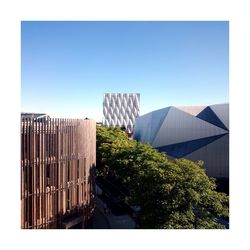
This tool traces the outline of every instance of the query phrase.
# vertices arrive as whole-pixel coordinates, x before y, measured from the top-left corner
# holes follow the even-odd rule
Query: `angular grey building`
[[[140,109],[140,94],[136,93],[107,93],[104,95],[103,106],[103,125],[106,126],[112,126],[125,127],[127,132],[129,133],[133,133],[135,120],[139,115]]]
[[[170,156],[176,158],[185,158],[195,161],[200,160],[204,161],[204,167],[208,175],[217,178],[229,178],[229,104],[215,104],[217,105],[203,106],[199,106],[169,107],[154,111],[137,118],[135,126],[134,138],[141,142],[147,142],[160,151],[165,152]]]

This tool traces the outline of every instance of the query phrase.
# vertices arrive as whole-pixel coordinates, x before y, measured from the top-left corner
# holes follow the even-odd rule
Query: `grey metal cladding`
[[[208,176],[228,178],[229,174],[229,104],[217,104],[215,105],[206,106],[176,107],[169,107],[151,112],[136,119],[134,137],[138,141],[150,143],[154,147],[164,151],[169,155],[177,158],[182,157],[192,160],[204,160],[204,168],[206,168]]]
[[[152,144],[155,139],[157,133],[158,133],[161,126],[170,109],[170,107],[166,107],[168,108],[161,109],[154,112],[149,113],[143,116],[136,119],[136,125],[134,137],[135,139]]]
[[[211,136],[194,140],[173,144],[160,147],[157,148],[158,150],[163,151],[168,153],[168,155],[178,158],[180,158],[184,157],[189,154],[211,143],[228,134],[220,134],[222,135]]]
[[[229,178],[229,134],[226,134],[226,135],[215,141],[189,154],[184,157],[193,161],[201,160],[205,162],[203,166],[206,170],[207,175],[218,178]]]
[[[174,144],[187,141],[223,134],[228,132],[220,128],[212,124],[202,120],[192,115],[182,111],[174,107],[171,107],[160,128],[153,143],[153,146],[157,147]]]
[[[225,126],[214,112],[209,106],[207,107],[201,112],[195,117],[197,117],[210,123],[223,129],[228,130],[227,126],[226,128]]]
[[[134,138],[142,142],[148,142],[150,143],[151,130],[150,128],[152,113],[150,113],[144,116],[142,117],[144,118],[139,117],[137,118],[135,122],[136,122],[136,126],[134,132]]]
[[[209,106],[217,116],[220,120],[225,126],[229,131],[229,104],[225,103],[227,104],[219,104],[211,105]]]

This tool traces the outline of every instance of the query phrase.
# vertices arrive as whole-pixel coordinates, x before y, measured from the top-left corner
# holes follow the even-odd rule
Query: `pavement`
[[[132,217],[128,214],[122,215],[117,216],[113,214],[111,210],[107,209],[106,205],[100,198],[96,197],[96,206],[94,214],[93,225],[93,229],[134,229],[136,228],[136,224]]]
[[[93,229],[110,229],[110,225],[109,222],[106,217],[105,214],[96,207],[94,213],[93,225]]]

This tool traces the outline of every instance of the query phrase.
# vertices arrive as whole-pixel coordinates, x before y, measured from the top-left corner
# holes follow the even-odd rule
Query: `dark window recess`
[[[50,176],[50,165],[48,164],[46,164],[46,177],[49,178]]]
[[[86,158],[84,158],[84,181],[86,177]]]
[[[70,192],[68,188],[67,191],[67,209],[70,209]]]
[[[77,178],[79,178],[79,158],[77,161]]]

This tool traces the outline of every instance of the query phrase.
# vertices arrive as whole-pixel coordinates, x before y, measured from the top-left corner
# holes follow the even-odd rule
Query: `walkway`
[[[115,216],[110,210],[108,214],[104,213],[105,204],[102,200],[97,197],[96,198],[96,206],[94,215],[93,228],[94,229],[135,229],[136,225],[135,221],[127,214],[118,216]]]

